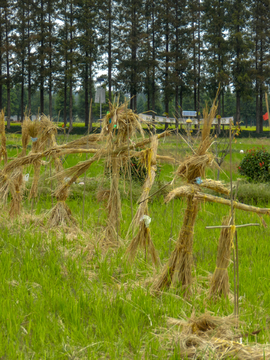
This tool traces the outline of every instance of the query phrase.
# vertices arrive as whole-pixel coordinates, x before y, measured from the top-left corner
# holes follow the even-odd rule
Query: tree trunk
[[[50,31],[49,38],[50,38],[49,43],[49,47],[50,51],[49,56],[49,114],[51,121],[52,119],[52,45],[51,34],[52,30],[51,15],[51,1],[49,1],[50,8],[49,9],[49,33]]]
[[[6,74],[7,80],[6,84],[7,88],[7,128],[10,129],[10,86],[10,75],[9,70],[10,66],[9,61],[9,30],[8,21],[7,8],[5,8],[5,34],[6,40],[5,38],[6,46]]]
[[[85,127],[88,127],[89,119],[89,112],[88,95],[88,82],[89,84],[88,77],[88,65],[86,60],[85,73],[84,83],[85,97]],[[88,57],[88,54],[86,54],[86,57]]]
[[[3,100],[2,102],[3,95],[2,90],[3,92],[2,81],[2,60],[3,62],[2,53],[2,49],[3,45],[2,36],[3,31],[2,30],[2,10],[0,13],[0,109],[4,108],[3,107]]]
[[[112,24],[111,13],[111,9],[112,3],[111,5],[111,0],[109,0],[109,12],[108,31],[108,77],[109,95],[109,101],[112,102],[112,94],[111,90],[112,84],[112,77],[111,79],[112,73],[112,48],[111,29]]]
[[[168,54],[169,50],[169,4],[167,1],[166,10],[166,26],[165,41],[166,41],[165,45],[166,49],[165,64],[165,110],[166,116],[169,116],[169,96],[168,92],[169,84],[169,58]],[[165,129],[166,131],[168,127],[168,123],[165,123]]]
[[[28,10],[27,29],[27,34],[28,40],[27,44],[28,50],[27,48],[28,54],[28,111],[30,116],[31,114],[31,68],[30,64],[31,50],[30,29],[30,1],[28,0]]]
[[[43,114],[44,112],[44,55],[44,37],[43,32],[44,34],[43,19],[43,15],[44,5],[43,0],[41,2],[41,36],[40,53],[41,51],[40,57],[41,61],[40,76],[40,114]]]
[[[21,122],[23,122],[24,110],[24,72],[25,50],[24,43],[25,35],[25,31],[24,26],[25,22],[24,15],[24,2],[22,5],[22,49],[23,55],[22,53],[21,74],[22,78],[21,83]]]

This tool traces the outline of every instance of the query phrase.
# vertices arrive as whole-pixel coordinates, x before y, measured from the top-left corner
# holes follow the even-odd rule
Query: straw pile
[[[4,110],[1,110],[0,115],[0,127],[1,143],[0,158],[0,162],[1,162],[3,158],[4,162],[5,166],[7,163],[7,158],[6,143],[5,126],[5,117]]]
[[[223,317],[212,316],[209,312],[197,317],[193,313],[189,320],[168,319],[168,324],[171,328],[166,332],[165,339],[168,341],[170,348],[177,346],[179,349],[179,356],[184,359],[216,359],[259,360],[270,358],[270,345],[245,345],[238,342],[242,337],[241,330],[235,328],[237,321],[236,317],[231,316]]]
[[[215,297],[228,296],[229,292],[229,286],[228,267],[230,263],[230,258],[233,241],[233,232],[232,228],[222,228],[221,233],[219,238],[218,251],[216,263],[216,268],[213,275],[211,280],[210,287],[209,296],[213,298]],[[229,217],[224,218],[222,225],[229,225],[231,220],[231,216],[227,216]]]
[[[148,171],[148,175],[143,186],[143,191],[139,201],[140,204],[137,210],[131,225],[134,231],[139,225],[139,230],[136,236],[132,240],[126,251],[128,255],[130,260],[133,261],[136,255],[138,248],[142,248],[145,252],[146,256],[144,257],[150,256],[154,264],[158,266],[159,260],[158,255],[155,249],[154,245],[152,241],[149,227],[146,226],[144,219],[143,220],[144,215],[148,216],[148,201],[147,199],[155,179],[156,171],[156,161],[158,144],[158,140],[156,136],[152,138],[152,140],[150,149],[141,152],[141,157],[144,164]]]
[[[68,196],[68,189],[65,189],[62,193],[58,195],[56,205],[50,210],[47,225],[50,229],[50,227],[63,226],[68,226],[68,227],[77,225],[75,218],[73,217],[70,209],[66,203],[66,200]]]

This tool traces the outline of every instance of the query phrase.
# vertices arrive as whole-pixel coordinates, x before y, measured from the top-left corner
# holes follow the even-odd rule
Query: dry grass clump
[[[75,219],[72,215],[72,213],[65,201],[58,201],[56,205],[50,210],[49,214],[49,218],[47,224],[48,228],[59,226],[65,226],[69,227],[78,225]]]
[[[189,320],[168,319],[168,324],[171,328],[166,333],[165,338],[168,342],[170,347],[178,345],[181,358],[186,359],[214,359],[219,360],[224,359],[247,360],[261,360],[270,358],[270,348],[269,344],[265,345],[258,344],[254,345],[244,345],[237,341],[242,337],[241,330],[235,328],[237,322],[236,318],[232,316],[222,317],[212,316],[209,312],[197,317],[193,313]]]
[[[234,232],[233,232],[232,228],[222,228],[219,239],[217,259],[216,262],[216,268],[213,275],[211,281],[210,286],[209,297],[221,297],[222,295],[225,297],[229,295],[229,284],[228,267],[230,263],[230,258]],[[231,220],[231,215],[223,219],[222,225],[229,225]]]
[[[98,190],[96,197],[97,197],[97,201],[100,202],[107,202],[110,196],[110,190],[107,189],[103,190],[105,189],[102,189]]]

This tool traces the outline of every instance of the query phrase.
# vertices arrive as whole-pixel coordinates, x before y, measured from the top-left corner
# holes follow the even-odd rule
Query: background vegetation
[[[235,116],[237,122],[241,120],[250,125],[255,125],[258,133],[262,132],[264,107],[264,92],[268,90],[269,78],[269,28],[270,8],[266,1],[228,0],[221,1],[199,0],[159,0],[154,2],[149,0],[65,0],[61,1],[53,0],[5,0],[0,2],[0,108],[5,107],[9,125],[10,115],[18,115],[21,120],[26,106],[33,114],[44,113],[54,117],[60,116],[65,123],[79,118],[88,124],[90,99],[94,99],[97,75],[103,74],[101,84],[107,88],[107,99],[112,100],[113,93],[131,97],[131,107],[139,111],[152,110],[158,114],[181,115],[181,110],[196,110],[201,113],[206,99],[213,99],[220,82],[219,108],[218,113],[223,116]],[[99,104],[93,106],[93,117],[99,117]],[[108,109],[104,105],[103,114]]]

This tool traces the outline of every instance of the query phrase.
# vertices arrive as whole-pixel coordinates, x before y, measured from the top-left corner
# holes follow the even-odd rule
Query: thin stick
[[[238,244],[237,231],[235,231],[235,241],[236,259],[236,266],[237,282],[236,287],[237,289],[236,294],[237,294],[236,298],[236,302],[237,316],[239,316],[239,259]]]
[[[234,226],[234,205],[233,197],[232,174],[232,136],[231,129],[232,125],[230,121],[230,127],[229,131],[230,139],[230,177],[231,203],[231,223],[230,225]],[[236,282],[236,252],[234,247],[233,249],[233,253],[234,271],[234,315],[237,316],[237,301]],[[232,241],[234,240],[233,238]]]
[[[256,223],[252,223],[248,224],[236,225],[235,228],[239,228],[251,226],[260,226],[260,224]],[[230,228],[231,226],[232,225],[224,226],[220,225],[222,226],[207,226],[204,228],[209,229],[227,228]]]
[[[85,201],[86,185],[86,171],[84,174],[84,188],[83,199],[82,216],[82,231],[84,227],[84,221],[85,205]],[[87,141],[87,148],[88,150],[89,140],[89,133],[90,125],[91,113],[92,103],[92,99],[91,97],[89,112],[88,130],[87,132],[88,136]],[[86,154],[86,159],[87,161],[88,157]]]

